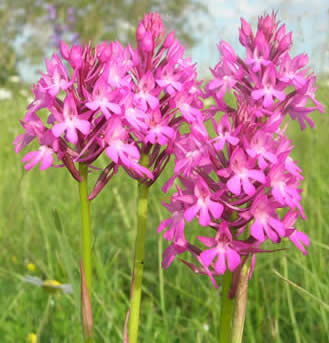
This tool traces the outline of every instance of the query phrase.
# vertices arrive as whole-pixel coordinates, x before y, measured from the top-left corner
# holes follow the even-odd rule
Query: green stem
[[[82,311],[86,308],[86,303],[88,303],[88,312],[91,312],[91,304],[92,282],[92,273],[91,250],[91,230],[90,207],[90,203],[88,199],[88,164],[79,163],[79,170],[82,180],[79,184],[80,201],[81,211],[81,222],[82,226],[81,233],[81,243],[82,265],[84,275],[85,285],[87,289],[87,298],[82,299]],[[92,319],[88,321],[84,318],[92,318],[92,313],[83,313],[83,324],[85,335],[85,342],[92,342]]]
[[[144,249],[146,233],[148,198],[148,186],[144,183],[139,182],[138,187],[138,202],[137,215],[138,219],[137,232],[135,247],[135,256],[132,280],[131,289],[129,328],[129,343],[137,343],[138,339],[139,318],[140,314],[140,307],[142,287],[142,283],[144,264]],[[149,161],[149,157],[142,153],[141,161],[141,165],[147,166]]]
[[[221,303],[220,325],[219,326],[219,343],[231,343],[231,336],[232,320],[234,305],[234,299],[229,298],[229,294],[232,284],[232,273],[228,269],[223,276],[222,286]]]
[[[250,263],[247,260],[241,269],[238,286],[237,285],[235,309],[233,321],[232,336],[232,343],[240,343],[242,342],[244,326],[246,313],[247,302],[248,292],[248,280]]]

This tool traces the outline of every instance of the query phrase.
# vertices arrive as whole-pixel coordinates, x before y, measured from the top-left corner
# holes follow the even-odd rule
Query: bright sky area
[[[219,57],[216,45],[220,40],[224,40],[230,43],[239,53],[243,53],[238,42],[238,29],[240,25],[240,17],[244,18],[248,21],[252,23],[255,29],[257,18],[265,12],[278,11],[278,18],[285,23],[288,31],[293,31],[294,53],[298,54],[306,52],[310,58],[313,70],[317,73],[329,73],[329,0],[203,0],[208,7],[209,15],[193,13],[187,14],[190,19],[195,32],[199,32],[199,25],[203,25],[203,30],[198,36],[198,43],[192,50],[188,52],[199,65],[199,71],[203,79],[209,75],[209,66],[214,66],[217,62]],[[24,78],[31,82],[38,80],[38,74],[32,72],[32,69],[23,64],[20,69]]]

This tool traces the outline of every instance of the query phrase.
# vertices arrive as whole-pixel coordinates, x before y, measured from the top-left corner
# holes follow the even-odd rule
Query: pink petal
[[[53,152],[49,151],[48,152],[47,151],[41,161],[40,168],[40,170],[45,170],[52,166],[53,162],[53,158],[52,153]]]
[[[240,260],[240,255],[234,250],[228,247],[227,246],[226,253],[228,266],[230,270],[231,271],[233,272],[240,263],[241,259]]]
[[[232,178],[231,177],[227,183],[227,186],[230,191],[234,194],[236,195],[240,195],[241,191],[241,184],[240,177],[238,175],[234,175]]]
[[[184,218],[189,222],[191,222],[196,215],[199,210],[199,206],[196,204],[192,206],[186,210],[185,210],[184,214]]]
[[[80,130],[79,131],[86,135],[90,132],[90,126],[91,126],[89,122],[85,120],[77,120],[76,124],[76,128]]]
[[[28,152],[22,159],[23,164],[24,163],[29,161],[33,159],[39,155],[39,152],[37,151],[30,151],[32,152]]]
[[[206,207],[201,207],[200,212],[199,222],[201,226],[208,226],[211,220],[209,215],[208,208]]]
[[[106,152],[107,156],[113,160],[113,162],[118,163],[118,157],[119,159],[118,150],[110,146],[109,147],[105,149],[105,154]]]
[[[295,230],[289,237],[289,238],[295,245],[304,255],[307,255],[307,252],[304,246],[303,245],[309,246],[310,242],[308,237],[305,233]],[[301,244],[302,242],[303,244]]]
[[[24,162],[28,162],[24,167],[25,170],[29,170],[37,164],[38,164],[41,159],[41,155],[40,151],[33,151],[26,154],[22,160]]]
[[[229,142],[230,143],[233,145],[235,145],[239,143],[239,138],[233,136],[229,136],[228,138],[227,136],[227,139]]]
[[[115,113],[116,114],[121,114],[121,107],[118,105],[114,103],[110,103],[110,101],[107,105],[107,107],[109,107],[111,111]]]
[[[216,245],[217,243],[216,239],[209,237],[201,236],[197,236],[198,240],[208,247],[212,247]]]
[[[224,208],[222,204],[214,202],[215,201],[209,201],[208,206],[209,209],[212,215],[215,219],[219,219],[221,217]]]
[[[265,93],[264,96],[264,101],[263,103],[265,108],[267,108],[271,106],[272,106],[273,102],[273,99],[272,94]]]
[[[277,243],[280,241],[279,235],[278,235],[276,231],[271,228],[266,222],[264,225],[264,229],[267,235],[272,242]]]
[[[251,94],[253,99],[258,100],[263,97],[265,93],[264,89],[260,89],[252,91],[252,93]]]
[[[286,97],[285,93],[282,91],[278,91],[280,90],[273,89],[273,91],[272,92],[275,97],[281,101],[283,101]]]
[[[284,236],[285,235],[285,231],[283,223],[279,220],[276,219],[272,217],[271,216],[268,220],[269,224],[275,229],[280,236]]]
[[[173,219],[172,218],[168,218],[168,219],[163,220],[160,224],[157,229],[158,234],[159,233],[165,229],[167,227],[173,222]]]
[[[98,103],[99,102],[93,101],[92,102],[88,102],[86,103],[86,107],[94,111],[98,109],[100,107]]]
[[[248,175],[249,177],[258,181],[261,183],[265,183],[266,179],[264,173],[261,171],[257,170],[253,169],[255,170],[248,170]]]
[[[214,80],[213,78],[213,80],[209,82],[208,87],[209,90],[213,90],[213,89],[217,88],[223,84],[223,81],[220,79],[215,78]]]
[[[203,264],[207,267],[211,264],[218,253],[218,252],[217,248],[212,248],[214,249],[209,249],[204,251],[200,254],[200,258]]]
[[[225,253],[219,253],[218,256],[217,260],[215,264],[215,270],[220,274],[224,274],[226,270],[225,255]]]
[[[67,127],[67,131],[66,135],[67,139],[73,144],[76,144],[78,140],[78,134],[77,136],[76,128],[74,127]]]
[[[248,195],[251,196],[256,192],[256,190],[254,186],[249,180],[248,178],[244,178],[243,180],[242,178],[242,183],[244,192]]]
[[[251,235],[259,241],[262,242],[265,240],[263,225],[257,220],[255,220],[255,221],[251,226]]]
[[[51,130],[55,137],[60,137],[66,129],[67,126],[65,122],[60,123],[56,124],[52,127],[52,130]]]
[[[159,100],[157,98],[150,94],[149,93],[146,99],[151,108],[151,109],[155,109],[159,104]]]

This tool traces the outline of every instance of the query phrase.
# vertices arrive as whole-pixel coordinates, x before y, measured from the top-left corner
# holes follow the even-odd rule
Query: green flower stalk
[[[230,292],[232,285],[232,278],[233,274],[228,269],[223,276],[221,295],[221,312],[220,316],[219,335],[219,343],[231,343],[232,318],[234,309],[234,299],[230,298]]]
[[[148,185],[145,183],[139,182],[138,187],[138,195],[137,216],[138,220],[137,233],[135,247],[135,254],[133,271],[131,289],[131,300],[129,324],[129,343],[136,343],[138,339],[138,332],[140,312],[140,307],[142,288],[142,282],[144,266],[144,248],[146,235],[147,221],[148,197]],[[149,162],[149,157],[144,154],[141,158],[141,163],[143,166],[147,166]]]
[[[88,165],[81,163],[79,165],[79,170],[81,177],[81,181],[79,184],[81,215],[81,252],[82,258],[80,267],[81,269],[81,286],[82,322],[85,339],[85,342],[89,343],[93,342],[92,311],[91,305],[92,279],[92,270],[91,247],[91,231],[90,208],[90,204],[88,198]]]

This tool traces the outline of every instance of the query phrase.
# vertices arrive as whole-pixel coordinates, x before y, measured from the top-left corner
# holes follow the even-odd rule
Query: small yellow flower
[[[33,333],[29,333],[27,337],[27,342],[32,343],[37,343],[37,335]]]
[[[31,263],[28,263],[26,267],[30,272],[34,272],[36,269],[36,268],[35,264],[34,264],[30,262]]]
[[[11,258],[11,259],[13,263],[17,263],[17,258],[14,254]]]
[[[37,277],[28,275],[24,277],[23,276],[22,280],[31,284],[41,287],[50,293],[59,293],[57,292],[71,293],[73,292],[72,285],[70,284],[61,284],[59,281],[55,280],[43,280]]]

